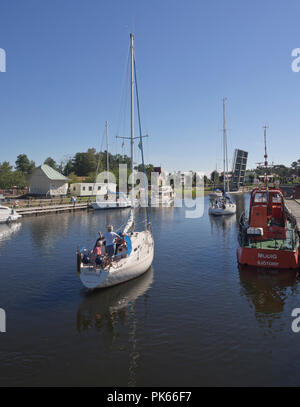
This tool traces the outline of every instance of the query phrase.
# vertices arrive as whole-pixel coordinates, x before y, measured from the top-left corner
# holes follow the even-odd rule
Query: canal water
[[[249,195],[235,195],[238,211],[236,215],[217,218],[208,216],[208,198],[205,198],[204,216],[193,219],[185,218],[185,208],[152,208],[151,213],[155,243],[155,256],[152,268],[140,278],[109,289],[87,292],[82,286],[75,269],[75,253],[77,246],[92,246],[99,232],[109,223],[120,225],[126,221],[129,211],[82,212],[26,218],[19,224],[0,226],[0,307],[6,311],[6,333],[0,333],[0,385],[41,386],[65,385],[72,386],[197,386],[300,385],[300,334],[293,333],[291,311],[300,306],[299,281],[296,272],[267,273],[238,268],[236,257],[237,241],[237,218],[248,205]]]

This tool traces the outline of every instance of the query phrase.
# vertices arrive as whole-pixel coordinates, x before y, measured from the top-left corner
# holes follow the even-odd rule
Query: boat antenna
[[[264,140],[265,152],[264,156],[265,174],[265,179],[264,181],[267,188],[268,186],[268,163],[267,158],[268,160],[267,149],[266,138],[267,134],[267,130],[268,126],[264,125],[266,126],[263,126],[264,130]]]
[[[229,192],[229,188],[228,169],[228,164],[227,145],[227,141],[226,122],[226,112],[225,110],[227,98],[223,98],[223,164],[224,170],[223,177],[224,195],[226,192],[226,181],[227,183],[227,192]]]

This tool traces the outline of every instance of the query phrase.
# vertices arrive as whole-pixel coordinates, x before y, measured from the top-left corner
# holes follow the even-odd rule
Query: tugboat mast
[[[265,174],[265,178],[264,183],[265,181],[265,186],[268,187],[268,164],[267,157],[268,159],[267,152],[266,137],[266,133],[268,126],[264,125],[266,126],[263,126],[264,130],[264,138],[265,152],[264,156]]]

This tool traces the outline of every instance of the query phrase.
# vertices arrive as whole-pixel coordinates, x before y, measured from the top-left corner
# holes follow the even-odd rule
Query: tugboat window
[[[263,202],[267,202],[266,195],[266,193],[256,193],[255,195],[254,202],[258,202],[256,203]]]
[[[272,198],[272,202],[275,203],[281,203],[281,199],[279,194],[274,194]]]

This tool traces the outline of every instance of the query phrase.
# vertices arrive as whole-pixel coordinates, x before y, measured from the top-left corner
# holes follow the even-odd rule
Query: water
[[[119,225],[126,221],[128,211],[81,212],[23,219],[20,226],[13,225],[13,230],[4,225],[0,226],[0,307],[6,310],[6,333],[0,333],[0,385],[45,386],[61,385],[132,386],[298,385],[300,378],[299,358],[300,354],[300,335],[291,331],[291,310],[300,306],[299,281],[296,272],[266,273],[238,269],[236,258],[237,238],[237,218],[248,204],[248,195],[237,196],[238,214],[230,217],[214,218],[207,215],[209,199],[205,198],[204,216],[197,219],[185,219],[183,208],[170,208],[152,209],[152,219],[155,242],[155,256],[152,268],[140,278],[112,288],[87,293],[76,274],[75,251],[78,245],[92,245],[99,230],[109,223]]]

